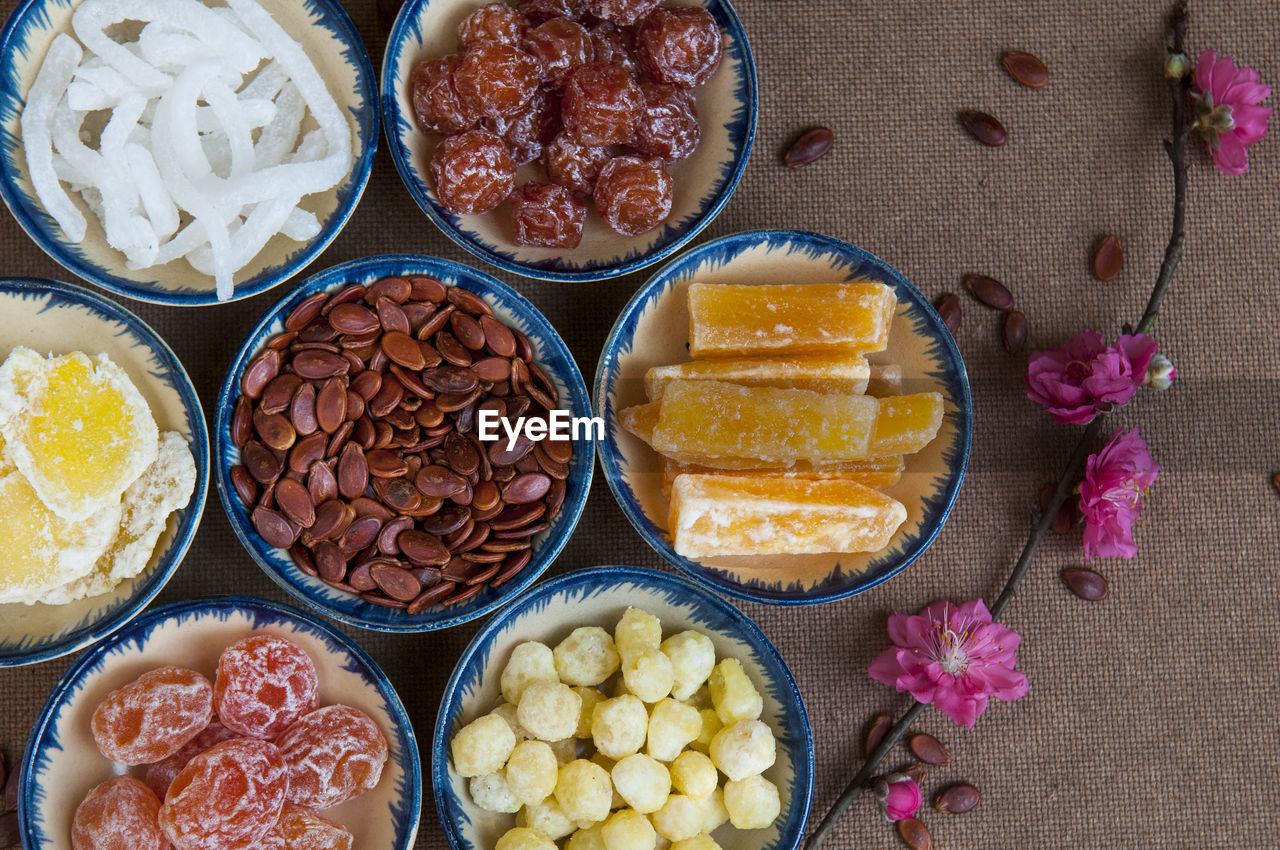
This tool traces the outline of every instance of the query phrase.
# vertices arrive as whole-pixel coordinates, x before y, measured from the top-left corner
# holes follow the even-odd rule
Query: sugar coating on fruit
[[[525,106],[514,115],[485,119],[485,127],[500,137],[507,143],[514,161],[519,165],[530,163],[542,156],[547,145],[551,143],[561,129],[559,97],[540,88]]]
[[[453,75],[453,83],[462,104],[469,112],[482,117],[496,117],[514,114],[529,101],[537,89],[542,77],[542,64],[537,58],[515,46],[496,41],[483,41],[474,45],[464,54]]]
[[[593,60],[595,51],[593,40],[589,32],[577,22],[559,16],[544,22],[526,32],[521,43],[521,48],[540,61],[543,69],[542,85],[553,89],[560,88],[573,70]]]
[[[608,226],[621,235],[636,236],[654,229],[667,219],[671,212],[674,195],[674,183],[662,159],[631,156],[619,156],[609,161],[601,170],[593,191],[597,211]]]
[[[140,765],[159,761],[173,755],[208,725],[212,717],[212,684],[198,672],[175,666],[166,666],[143,674],[132,682],[108,694],[95,710],[91,722],[91,732],[99,749],[109,760],[126,765]]]
[[[171,784],[159,816],[160,826],[175,846],[184,850],[223,850],[252,847],[270,831],[280,817],[290,779],[280,751],[272,743],[246,738],[239,738],[218,744],[192,759]]]
[[[458,26],[457,38],[459,48],[465,50],[484,41],[492,41],[518,46],[529,26],[529,21],[519,10],[504,3],[495,2],[477,9],[467,16]]]
[[[168,841],[158,824],[158,816],[161,804],[156,795],[143,783],[131,776],[118,776],[93,788],[76,808],[71,827],[71,850],[166,850]]]
[[[301,647],[285,638],[268,634],[258,634],[243,639],[226,648],[220,656],[214,688],[214,707],[223,725],[246,736],[269,740],[274,739],[300,718],[317,708],[318,675],[313,661]]]
[[[455,214],[478,214],[492,211],[509,196],[515,185],[516,164],[505,142],[498,136],[486,130],[477,129],[451,136],[437,145],[429,164],[435,183],[437,199],[444,208]]]
[[[626,70],[617,66],[593,62],[575,68],[568,76],[565,84],[562,116],[566,131],[583,144],[597,146],[628,144],[634,139],[637,124],[644,107],[644,96],[637,82]]]
[[[91,358],[80,352],[46,359],[27,347],[17,347],[0,366],[0,426],[11,460],[50,510],[68,521],[80,521],[119,500],[122,493],[156,458],[159,433],[147,403],[125,372],[104,354]]]
[[[322,817],[305,809],[286,803],[275,826],[263,839],[261,850],[278,846],[284,850],[353,850],[354,836],[342,825]]]
[[[510,211],[515,243],[527,246],[573,248],[580,244],[586,217],[586,204],[563,186],[545,183],[529,182],[515,190],[511,198]]]
[[[566,132],[560,132],[546,147],[543,154],[544,164],[551,181],[568,189],[576,194],[584,197],[592,194],[601,170],[612,158],[609,147],[585,144]]]
[[[645,105],[638,121],[634,147],[646,155],[672,161],[686,158],[694,152],[702,137],[694,99],[687,90],[673,84],[645,82],[642,87]]]
[[[635,24],[658,7],[660,0],[586,0],[585,4],[588,11],[597,17],[618,25],[630,26]]]
[[[375,721],[361,710],[345,705],[333,705],[321,708],[302,717],[276,740],[287,768],[289,779],[288,800],[303,807],[322,810],[354,798],[374,788],[390,755],[387,740]]]
[[[429,132],[451,134],[470,129],[477,123],[479,116],[464,105],[454,85],[454,76],[461,59],[457,54],[444,57],[426,60],[415,65],[410,76],[410,99],[415,118],[421,128]]]
[[[636,52],[640,65],[649,77],[660,82],[689,87],[703,84],[714,74],[719,65],[723,50],[720,30],[711,14],[704,9],[689,7],[660,8],[647,16],[636,31]]]
[[[146,784],[160,799],[164,798],[173,780],[194,757],[220,743],[240,737],[238,733],[228,729],[215,719],[192,739],[174,754],[148,766],[145,777]]]

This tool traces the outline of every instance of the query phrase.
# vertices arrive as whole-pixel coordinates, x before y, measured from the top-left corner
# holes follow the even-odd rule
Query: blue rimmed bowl
[[[159,428],[184,435],[196,465],[196,484],[188,505],[171,516],[147,567],[136,577],[125,581],[110,592],[63,605],[0,604],[0,667],[37,663],[73,652],[105,637],[128,623],[159,593],[183,559],[196,532],[204,508],[209,476],[209,440],[201,405],[185,369],[164,341],[138,317],[111,301],[80,287],[42,279],[0,279],[0,361],[16,346],[23,345],[44,354],[64,354],[79,350],[91,355],[104,353],[126,371],[145,399]]]
[[[917,559],[938,535],[957,497],[967,464],[972,428],[972,405],[965,366],[949,330],[922,294],[898,272],[867,252],[829,237],[795,231],[761,231],[736,234],[701,245],[661,269],[638,291],[619,316],[602,350],[593,387],[597,413],[605,421],[606,436],[598,448],[605,477],[621,508],[643,538],[674,567],[702,583],[738,599],[777,604],[814,604],[848,597],[888,580]],[[906,505],[908,517],[887,548],[877,553],[754,557],[737,556],[691,560],[676,553],[667,531],[668,502],[663,496],[658,454],[618,425],[617,413],[625,407],[647,401],[642,378],[650,367],[688,361],[687,287],[692,282],[748,284],[778,283],[832,283],[859,278],[874,280],[893,288],[899,302],[886,351],[869,357],[873,364],[899,364],[904,393],[939,391],[944,397],[946,414],[938,437],[920,453],[908,456],[901,482],[883,490]]]
[[[245,369],[270,338],[283,331],[283,321],[298,303],[316,292],[337,290],[350,283],[368,284],[382,277],[430,275],[450,286],[459,286],[484,298],[503,322],[523,333],[531,341],[536,361],[555,384],[562,407],[574,418],[591,417],[590,403],[581,373],[563,340],[537,308],[513,289],[490,276],[450,260],[410,255],[390,255],[359,259],[335,266],[312,276],[275,304],[251,331],[233,361],[218,396],[214,436],[217,487],[225,511],[237,537],[266,574],[291,594],[324,614],[342,622],[379,631],[422,632],[453,626],[486,615],[526,589],[549,567],[571,536],[586,502],[593,472],[594,455],[590,443],[577,443],[571,460],[565,502],[550,527],[534,536],[531,562],[514,578],[497,588],[488,587],[467,602],[446,606],[434,606],[414,614],[369,603],[355,595],[330,586],[300,570],[286,550],[271,547],[254,529],[249,512],[237,495],[230,478],[230,469],[240,463],[240,450],[230,438],[230,425]]]
[[[761,719],[772,727],[778,743],[776,764],[763,774],[780,789],[782,812],[772,827],[741,832],[726,824],[713,834],[722,846],[742,850],[795,850],[803,837],[812,800],[814,776],[814,749],[809,721],[800,692],[784,660],[760,629],[732,604],[683,578],[655,570],[624,566],[607,566],[574,571],[542,583],[489,621],[465,649],[446,687],[437,716],[432,744],[432,786],[441,823],[453,850],[488,850],[514,823],[512,816],[483,811],[471,800],[467,780],[451,769],[450,740],[461,727],[494,709],[501,701],[500,676],[515,645],[532,639],[553,647],[580,626],[601,626],[611,633],[627,607],[634,606],[655,615],[662,622],[664,635],[692,628],[709,636],[715,646],[717,658],[736,657],[765,700]]]
[[[332,627],[294,608],[260,599],[232,596],[170,604],[150,611],[127,628],[87,651],[67,672],[52,693],[30,736],[20,778],[19,818],[26,850],[63,850],[70,847],[70,825],[76,807],[91,788],[115,775],[119,769],[99,753],[90,731],[90,720],[98,703],[109,693],[157,666],[176,665],[198,670],[212,680],[221,650],[240,639],[258,633],[276,634],[300,645],[314,661],[319,675],[319,704],[346,704],[366,712],[378,725],[389,743],[389,757],[377,787],[358,798],[324,812],[324,816],[343,824],[356,836],[357,847],[403,850],[413,847],[418,827],[422,796],[420,759],[411,722],[395,690],[374,661],[349,638]],[[146,767],[130,769],[142,779]]]
[[[381,104],[383,125],[392,157],[410,194],[442,232],[461,247],[504,271],[546,280],[587,281],[610,279],[631,273],[672,255],[702,231],[722,210],[742,177],[754,139],[758,101],[754,62],[742,24],[728,0],[697,0],[682,5],[700,5],[712,14],[722,30],[724,52],[721,65],[712,78],[695,93],[703,140],[692,156],[668,167],[675,182],[673,209],[667,222],[646,234],[631,238],[612,232],[590,208],[580,246],[573,250],[521,246],[514,243],[507,203],[487,215],[453,215],[438,204],[427,164],[440,137],[424,133],[415,123],[408,85],[412,69],[420,61],[456,53],[458,23],[487,0],[406,0],[390,33],[381,73]],[[516,183],[547,179],[539,163],[521,166]]]
[[[73,201],[84,213],[89,227],[82,242],[72,243],[39,203],[30,180],[19,127],[20,114],[49,44],[58,33],[71,33],[71,15],[80,0],[22,0],[0,31],[0,194],[23,229],[49,256],[80,277],[108,291],[131,298],[170,306],[198,306],[218,303],[212,276],[199,272],[182,259],[149,269],[129,270],[124,255],[108,246],[100,222],[74,193]],[[339,0],[258,0],[288,34],[301,43],[319,71],[340,109],[351,117],[353,164],[349,175],[331,190],[306,196],[302,205],[320,219],[321,231],[309,241],[297,242],[276,234],[244,269],[236,273],[233,300],[251,297],[283,283],[314,260],[339,234],[357,205],[371,172],[378,139],[377,82],[373,66],[357,30]]]

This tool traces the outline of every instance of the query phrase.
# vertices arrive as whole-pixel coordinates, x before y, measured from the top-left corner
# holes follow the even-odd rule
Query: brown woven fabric
[[[1275,795],[1277,670],[1275,589],[1280,583],[1280,504],[1268,478],[1280,464],[1280,357],[1275,330],[1280,240],[1279,126],[1254,151],[1247,177],[1219,176],[1197,142],[1192,160],[1186,253],[1155,333],[1180,370],[1171,392],[1142,394],[1115,422],[1141,428],[1163,469],[1140,528],[1138,559],[1101,562],[1113,592],[1101,605],[1082,602],[1065,591],[1056,573],[1082,561],[1078,535],[1047,540],[1007,619],[1025,637],[1019,659],[1032,691],[1016,704],[994,703],[973,731],[958,729],[933,711],[919,722],[951,747],[952,764],[929,772],[925,794],[962,779],[983,789],[982,805],[963,817],[923,810],[938,848],[1266,846],[1280,835]],[[1113,336],[1142,310],[1168,235],[1173,184],[1160,141],[1167,132],[1168,104],[1161,76],[1165,3],[1122,0],[1027,4],[1008,0],[902,4],[857,0],[740,0],[758,69],[762,102],[756,148],[737,194],[701,240],[748,229],[794,226],[846,239],[886,259],[930,296],[960,288],[963,273],[982,270],[1009,283],[1031,323],[1030,347],[1047,347],[1089,325]],[[1020,377],[1027,358],[1007,356],[998,345],[998,316],[965,297],[959,342],[973,383],[976,428],[967,481],[948,525],[928,553],[897,579],[852,600],[806,609],[743,606],[773,640],[800,682],[818,743],[814,819],[834,800],[859,759],[864,722],[877,711],[901,712],[905,700],[866,678],[865,666],[886,644],[884,621],[891,610],[915,610],[936,598],[995,597],[1022,545],[1036,494],[1062,467],[1078,432],[1055,424],[1022,397]],[[382,150],[368,190],[346,230],[309,271],[376,252],[420,252],[471,262],[418,211]],[[209,409],[233,351],[279,290],[244,303],[186,311],[130,303],[180,354]],[[392,677],[425,744],[453,661],[476,629],[473,625],[416,638],[352,632]],[[498,273],[532,299],[559,329],[585,370],[592,369],[613,317],[646,275],[587,285],[541,283]],[[284,598],[237,544],[213,493],[194,547],[159,601],[233,592]],[[1258,67],[1265,82],[1280,84],[1280,4],[1221,0],[1193,8],[1191,53],[1211,46]],[[662,564],[627,523],[599,476],[579,528],[552,573],[605,563]],[[0,739],[12,755],[69,659],[0,673]],[[33,245],[8,215],[0,215],[0,273],[75,280]],[[869,798],[851,807],[829,847],[899,847]],[[777,160],[790,137],[816,123],[832,127],[838,143],[828,159],[806,170],[788,173]],[[1031,50],[1047,61],[1053,80],[1042,92],[1020,88],[1003,73],[997,59],[1010,48]],[[984,149],[967,137],[954,117],[961,108],[985,108],[1010,129],[1004,149]],[[1116,282],[1100,285],[1087,272],[1091,247],[1107,231],[1123,239],[1126,265]],[[347,0],[377,66],[384,39],[372,0]],[[427,789],[418,847],[446,847]],[[910,760],[898,749],[889,764]]]

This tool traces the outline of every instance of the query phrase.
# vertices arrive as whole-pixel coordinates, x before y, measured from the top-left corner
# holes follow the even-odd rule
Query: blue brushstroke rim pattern
[[[24,651],[0,647],[0,668],[38,663],[78,650],[111,634],[134,619],[162,589],[183,560],[197,531],[205,505],[209,478],[209,437],[203,412],[194,386],[178,358],[163,340],[141,319],[121,306],[82,287],[49,280],[30,278],[0,278],[0,295],[13,294],[29,299],[49,297],[47,309],[61,305],[83,306],[108,321],[122,325],[141,343],[147,347],[164,369],[156,378],[172,386],[179,394],[192,431],[190,443],[196,469],[196,482],[190,502],[181,511],[178,526],[166,553],[144,582],[137,587],[134,596],[103,616],[88,616],[36,650]]]
[[[394,731],[405,780],[397,790],[401,802],[391,807],[396,824],[396,850],[408,850],[413,846],[420,818],[422,793],[420,756],[410,719],[392,684],[373,659],[350,638],[329,625],[295,608],[263,599],[240,596],[230,596],[213,599],[190,600],[161,606],[138,619],[132,626],[89,650],[67,671],[52,692],[28,740],[20,776],[19,826],[24,848],[50,847],[53,839],[45,834],[38,813],[44,794],[35,777],[49,767],[48,749],[64,749],[55,732],[60,713],[69,699],[85,685],[84,679],[95,672],[109,655],[144,646],[152,629],[172,620],[182,623],[210,615],[225,621],[235,614],[248,614],[255,629],[284,622],[303,627],[322,640],[331,653],[349,656],[342,669],[361,676],[382,697],[387,713],[395,723]]]
[[[787,230],[765,230],[734,234],[700,245],[662,268],[638,290],[621,312],[602,349],[593,384],[596,414],[606,421],[605,438],[598,447],[604,476],[620,507],[642,538],[669,563],[686,575],[732,597],[748,601],[781,605],[809,605],[839,600],[861,593],[895,576],[921,556],[942,529],[954,506],[968,464],[972,431],[972,398],[963,359],[950,332],[927,299],[902,275],[878,257],[852,245],[817,233]],[[917,330],[930,337],[943,365],[942,373],[930,373],[944,382],[957,405],[958,444],[946,459],[953,473],[941,495],[926,502],[921,529],[913,544],[899,556],[854,574],[838,567],[825,581],[808,589],[740,582],[721,570],[702,565],[677,554],[665,534],[651,523],[624,480],[610,393],[618,378],[618,356],[630,350],[640,318],[649,304],[662,295],[673,280],[705,263],[722,266],[745,251],[762,246],[775,250],[800,251],[811,257],[833,257],[853,275],[865,273],[895,288],[900,301],[909,301],[918,313]]]
[[[742,70],[734,96],[737,106],[727,127],[730,144],[737,148],[731,161],[724,163],[717,181],[702,199],[701,209],[681,221],[666,223],[663,238],[644,252],[633,250],[626,255],[583,265],[574,263],[571,254],[536,262],[520,261],[514,251],[482,243],[461,227],[461,217],[440,208],[425,185],[414,174],[412,151],[404,140],[408,135],[421,133],[412,116],[400,113],[395,76],[406,48],[421,38],[421,13],[431,5],[432,0],[407,0],[398,12],[389,37],[381,71],[381,98],[382,124],[392,158],[404,184],[416,203],[450,240],[472,254],[504,271],[543,280],[574,282],[600,281],[624,276],[662,260],[684,247],[717,217],[732,196],[744,172],[754,143],[759,105],[757,77],[753,55],[742,24],[729,0],[704,0],[703,5],[726,34],[722,67],[741,66]]]
[[[750,645],[761,666],[769,671],[768,691],[787,719],[784,728],[773,730],[781,745],[785,741],[794,766],[788,821],[778,827],[779,842],[765,850],[795,850],[803,840],[813,797],[815,753],[810,722],[799,688],[782,656],[756,624],[734,605],[684,578],[656,570],[631,566],[603,566],[572,571],[539,585],[485,624],[461,655],[441,697],[432,740],[432,789],[443,830],[454,850],[479,850],[459,834],[457,825],[471,822],[456,801],[449,778],[451,758],[447,739],[459,728],[464,696],[476,690],[490,661],[491,642],[512,622],[528,612],[546,609],[557,597],[576,597],[577,604],[586,605],[591,597],[625,584],[665,596],[672,606],[698,605],[691,628],[708,628],[718,633],[727,633]]]
[[[489,587],[467,602],[442,609],[436,605],[415,615],[369,603],[303,575],[285,551],[268,547],[254,529],[230,481],[230,469],[238,462],[239,450],[230,439],[230,425],[244,369],[271,336],[282,330],[283,320],[298,303],[315,292],[337,288],[354,281],[371,281],[385,276],[433,275],[449,286],[457,283],[516,314],[520,329],[531,340],[538,362],[561,389],[561,404],[566,401],[573,417],[591,417],[591,406],[584,379],[564,341],[538,309],[515,290],[491,276],[452,260],[412,255],[383,255],[349,261],[312,275],[272,306],[246,337],[231,364],[217,398],[214,437],[217,490],[232,529],[248,553],[270,578],[298,599],[340,622],[378,631],[414,633],[446,628],[489,614],[531,585],[551,564],[571,537],[586,503],[594,468],[594,447],[578,443],[571,458],[566,498],[561,510],[536,547],[531,561],[515,578],[498,588]]]
[[[351,175],[338,189],[338,205],[315,238],[299,246],[282,265],[264,269],[253,278],[237,282],[230,302],[256,296],[288,280],[318,257],[344,228],[360,199],[371,174],[379,136],[378,94],[372,61],[354,24],[338,0],[302,0],[306,10],[314,19],[311,25],[325,27],[346,45],[341,56],[356,69],[357,86],[364,100],[354,112],[358,146]],[[21,139],[5,129],[0,130],[0,195],[21,227],[46,254],[74,274],[112,293],[150,303],[188,307],[220,304],[214,291],[184,287],[168,290],[157,283],[136,281],[113,273],[88,258],[78,245],[68,241],[34,195],[26,194],[20,183],[22,150]],[[26,57],[47,45],[29,45],[31,35],[44,32],[50,23],[46,7],[52,4],[71,7],[81,0],[25,0],[10,15],[0,33],[0,128],[16,121],[25,103],[14,55]]]

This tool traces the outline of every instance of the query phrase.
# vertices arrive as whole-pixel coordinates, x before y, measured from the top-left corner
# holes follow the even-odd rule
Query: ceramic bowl
[[[335,266],[307,279],[266,313],[241,346],[219,393],[215,427],[216,484],[224,509],[238,538],[267,575],[299,599],[328,616],[346,623],[380,631],[419,632],[449,627],[485,615],[530,586],[552,562],[570,537],[585,505],[593,470],[593,454],[589,445],[579,443],[573,454],[564,505],[548,529],[534,537],[532,561],[514,578],[497,588],[489,587],[465,603],[428,608],[417,614],[378,606],[348,592],[334,588],[300,570],[287,551],[270,547],[257,533],[230,480],[230,469],[239,463],[240,451],[230,439],[230,425],[244,370],[269,339],[283,329],[283,320],[299,302],[315,292],[335,290],[353,282],[370,283],[385,276],[432,275],[449,286],[460,286],[483,297],[505,323],[527,335],[535,351],[537,361],[556,384],[562,406],[575,417],[590,417],[590,405],[583,379],[564,342],[541,313],[517,292],[490,276],[449,260],[402,255],[365,258]]]
[[[0,194],[21,226],[47,254],[75,274],[104,289],[130,298],[175,306],[197,306],[217,303],[213,277],[200,273],[182,259],[149,269],[129,270],[123,255],[107,245],[101,224],[76,195],[75,202],[86,214],[88,229],[83,242],[72,243],[39,203],[29,178],[19,127],[20,113],[48,46],[56,34],[71,31],[70,18],[80,0],[22,0],[0,31]],[[312,262],[342,230],[360,198],[372,169],[378,134],[376,74],[358,33],[339,0],[258,0],[312,58],[343,113],[350,115],[353,125],[353,170],[337,187],[304,198],[304,206],[316,214],[322,230],[308,242],[296,242],[282,235],[274,236],[249,265],[236,274],[233,301],[257,295],[285,281]]]
[[[549,280],[578,281],[604,280],[628,274],[667,257],[689,242],[716,217],[732,195],[745,167],[753,143],[758,105],[754,62],[743,28],[729,0],[698,0],[690,5],[701,5],[714,16],[723,34],[724,58],[714,76],[696,94],[703,139],[692,156],[669,167],[675,182],[673,211],[665,224],[639,237],[625,237],[610,230],[590,206],[581,244],[574,250],[520,246],[514,242],[507,203],[487,215],[454,215],[438,204],[427,164],[439,138],[419,130],[411,107],[408,83],[413,67],[420,61],[455,53],[457,24],[487,0],[406,0],[391,31],[381,73],[382,118],[391,154],[408,190],[425,213],[452,241],[484,260],[508,272]],[[540,164],[521,166],[516,183],[546,179]]]
[[[186,507],[172,515],[146,570],[109,592],[65,605],[0,604],[0,667],[37,663],[72,652],[103,638],[129,622],[158,594],[180,564],[196,532],[204,506],[209,474],[209,443],[204,417],[193,385],[174,353],[141,319],[111,301],[82,288],[46,280],[0,278],[0,361],[17,345],[56,355],[78,350],[91,354],[105,353],[128,374],[146,400],[159,428],[178,432],[187,439],[198,472],[193,494]]]
[[[19,817],[26,850],[62,850],[70,847],[70,826],[75,809],[89,790],[122,770],[100,754],[90,733],[90,720],[98,703],[109,693],[147,671],[168,664],[197,669],[212,681],[222,649],[252,634],[268,633],[287,638],[302,647],[314,661],[319,675],[319,704],[346,704],[366,712],[379,726],[389,743],[389,757],[377,787],[356,799],[325,811],[323,815],[348,827],[360,847],[406,850],[414,845],[421,808],[421,770],[413,728],[398,695],[372,658],[341,632],[296,609],[264,600],[233,596],[176,603],[154,609],[120,632],[92,648],[71,667],[54,690],[32,732],[20,776]],[[128,769],[140,779],[145,775],[145,767]]]
[[[644,539],[673,566],[696,580],[736,598],[775,604],[813,604],[851,596],[888,579],[918,558],[940,532],[956,498],[966,469],[972,426],[971,400],[965,367],[950,332],[921,293],[889,265],[862,250],[830,238],[793,230],[741,233],[710,242],[681,256],[654,275],[623,309],[603,349],[593,386],[597,412],[606,422],[606,438],[598,446],[605,477],[621,508]],[[920,453],[908,456],[902,481],[884,491],[905,504],[909,516],[886,549],[877,553],[758,557],[737,556],[692,560],[677,554],[666,531],[668,502],[663,496],[658,457],[645,443],[617,426],[618,410],[647,400],[642,378],[649,367],[688,361],[687,287],[692,281],[746,284],[785,282],[830,283],[866,277],[894,288],[899,307],[891,328],[888,350],[870,357],[873,363],[900,364],[903,375],[903,393],[937,391],[943,395],[947,413],[938,437]]]
[[[780,789],[782,812],[773,827],[740,832],[725,824],[714,835],[722,846],[742,850],[794,850],[802,841],[812,798],[814,761],[813,740],[803,701],[788,667],[768,639],[751,620],[728,602],[680,577],[659,571],[625,566],[610,566],[574,571],[541,584],[489,621],[464,651],[447,685],[437,717],[432,745],[432,784],[441,823],[454,850],[487,850],[514,824],[513,817],[483,811],[472,802],[467,781],[451,768],[450,741],[459,728],[489,712],[501,702],[500,676],[515,645],[535,640],[553,647],[575,628],[597,624],[611,633],[627,606],[639,607],[662,620],[664,636],[691,628],[707,635],[715,645],[717,658],[737,657],[765,700],[761,719],[770,725],[778,739],[777,761],[764,775]]]

